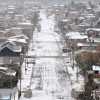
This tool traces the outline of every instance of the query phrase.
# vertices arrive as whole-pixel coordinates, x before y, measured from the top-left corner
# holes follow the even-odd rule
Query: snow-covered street
[[[0,0],[0,100],[100,100],[100,0],[58,0]]]
[[[61,80],[60,77],[59,73],[58,75],[58,70],[63,70],[64,68],[64,60],[59,57],[60,56],[62,55],[62,46],[60,41],[61,37],[56,33],[54,31],[54,26],[55,22],[54,19],[54,15],[53,15],[48,18],[47,19],[46,14],[44,10],[43,10],[39,12],[41,13],[40,14],[41,22],[40,20],[41,27],[41,31],[39,32],[35,31],[33,34],[33,42],[31,45],[30,49],[28,53],[32,55],[34,55],[35,53],[36,59],[36,64],[33,66],[31,63],[29,66],[26,72],[26,75],[22,77],[25,77],[23,82],[21,83],[26,85],[23,86],[23,88],[26,88],[28,84],[29,85],[31,79],[31,86],[30,86],[32,90],[32,97],[30,98],[25,98],[24,95],[22,95],[21,100],[73,100],[71,97],[71,86],[69,78],[68,78],[66,74],[66,78]],[[34,51],[32,50],[33,48],[34,50]],[[40,88],[42,89],[37,89]],[[31,76],[32,78],[30,78]]]

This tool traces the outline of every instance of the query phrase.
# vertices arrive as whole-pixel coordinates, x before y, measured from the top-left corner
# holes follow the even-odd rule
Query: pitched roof
[[[6,47],[15,52],[21,52],[21,46],[17,46],[16,43],[8,41],[7,41],[0,46],[0,48],[1,46],[0,51],[4,48]]]
[[[13,36],[8,39],[9,41],[17,43],[26,44],[27,44],[27,40],[30,39],[25,35],[19,35],[17,36]]]
[[[67,36],[71,39],[85,39],[89,38],[85,35],[82,35],[78,32],[70,32],[65,35]]]
[[[0,45],[0,56],[19,56],[19,55],[22,50],[21,46],[18,46],[13,42],[6,41],[6,42]]]
[[[29,39],[26,35],[22,34],[21,34],[19,35],[18,35],[10,37],[10,39],[14,38],[21,39],[27,39],[25,40]]]

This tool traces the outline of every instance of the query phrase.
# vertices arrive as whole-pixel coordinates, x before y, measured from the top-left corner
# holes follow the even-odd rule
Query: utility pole
[[[21,95],[21,90],[22,92],[21,87],[22,82],[21,84],[22,76],[22,70],[21,66],[22,68],[23,58],[23,54],[20,54],[20,78],[19,76],[20,82],[20,87],[19,98]]]

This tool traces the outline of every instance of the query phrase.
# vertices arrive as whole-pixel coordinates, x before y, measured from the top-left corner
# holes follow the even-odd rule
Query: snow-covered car
[[[82,94],[84,91],[84,82],[77,82],[78,83],[74,83],[72,86],[72,89],[71,94],[73,98],[78,98],[80,94]]]

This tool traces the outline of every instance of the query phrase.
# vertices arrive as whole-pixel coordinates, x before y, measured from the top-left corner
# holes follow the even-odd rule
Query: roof
[[[13,28],[6,29],[6,34],[7,32],[10,33],[15,33],[17,36],[17,34],[21,34],[22,32],[22,28],[18,27],[11,27]]]
[[[4,48],[6,47],[15,52],[21,52],[21,46],[17,46],[14,42],[12,42],[7,41],[0,46],[0,51]]]
[[[26,44],[28,39],[30,39],[25,35],[16,35],[18,36],[13,36],[8,39],[9,41],[19,43]]]
[[[89,28],[85,30],[87,31],[91,31],[91,30],[100,32],[100,28]]]
[[[4,48],[0,51],[0,56],[2,57],[7,56],[11,57],[10,56],[16,57],[14,56],[20,56],[20,53],[19,52],[15,52],[6,47]]]
[[[5,37],[17,36],[16,35],[16,33],[12,32],[7,32],[6,34],[5,32]]]
[[[79,32],[70,32],[65,35],[68,36],[70,40],[71,39],[85,39],[89,38],[85,35],[81,35]]]
[[[0,56],[19,56],[19,55],[22,50],[21,46],[18,46],[13,42],[6,41],[6,42],[0,45]]]
[[[77,26],[84,26],[89,27],[91,25],[87,22],[84,21]]]
[[[26,35],[22,34],[14,36],[13,36],[8,39],[12,39],[15,38],[20,39],[29,39]]]
[[[82,47],[90,47],[91,45],[90,43],[77,43],[77,46]],[[93,44],[92,42],[92,46],[96,46],[95,47],[98,45],[94,43]]]
[[[2,72],[6,74],[5,75],[11,76],[15,76],[16,75],[16,71],[11,69],[12,68],[5,67],[1,67],[0,65],[0,74],[2,74]]]
[[[7,39],[10,41],[16,43],[27,44],[27,41],[24,39],[11,38],[12,39]]]
[[[63,19],[62,22],[69,22],[71,20],[67,19]]]
[[[21,22],[17,24],[20,25],[27,25],[32,26],[33,24],[29,22]]]
[[[92,14],[89,14],[84,17],[89,18],[94,18],[96,16]]]

